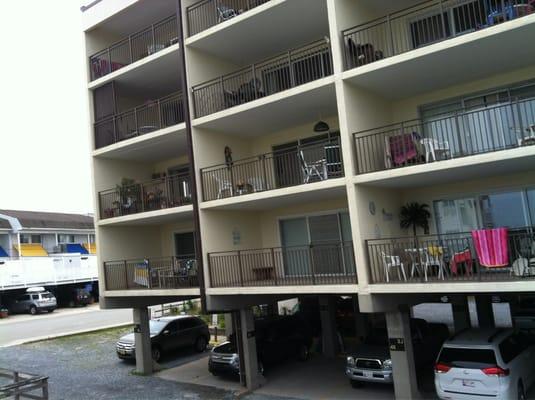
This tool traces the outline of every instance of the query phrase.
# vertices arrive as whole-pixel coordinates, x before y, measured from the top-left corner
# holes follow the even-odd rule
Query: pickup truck
[[[360,387],[366,382],[376,382],[389,384],[393,384],[393,367],[389,349],[387,332],[386,327],[374,327],[362,344],[358,345],[355,351],[347,357],[345,374],[354,388]],[[414,353],[416,367],[419,369],[424,366],[433,364],[444,341],[448,338],[449,334],[447,326],[443,324],[430,324],[422,319],[411,319],[410,323]]]

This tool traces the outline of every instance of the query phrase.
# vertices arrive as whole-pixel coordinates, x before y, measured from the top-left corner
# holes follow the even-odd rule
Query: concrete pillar
[[[232,317],[232,313],[226,313],[224,314],[225,326],[225,335],[228,339],[230,336],[234,331],[234,327]]]
[[[358,342],[365,340],[369,333],[369,323],[368,319],[367,314],[360,312],[357,295],[356,297],[355,295],[354,304],[355,327],[356,337]]]
[[[385,313],[387,326],[388,335],[390,342],[390,352],[393,368],[393,375],[395,395],[395,399],[416,399],[421,398],[420,394],[418,390],[413,346],[410,327],[410,321],[409,308],[399,311],[389,312]],[[397,345],[393,346],[391,342],[397,339]]]
[[[141,308],[134,308],[133,311],[134,333],[135,339],[136,372],[142,375],[150,375],[153,371],[153,366],[149,325],[149,315],[148,310],[145,306]]]
[[[263,376],[259,374],[258,360],[257,357],[255,331],[253,311],[250,308],[240,309],[241,331],[243,352],[240,355],[240,364],[244,370],[246,381],[246,385],[249,390],[253,390],[259,388],[264,382]]]
[[[472,328],[490,328],[494,327],[494,320],[492,304],[490,296],[467,296],[468,303],[470,312],[470,319]]]
[[[320,296],[319,299],[320,317],[321,323],[323,355],[330,358],[334,358],[337,354],[338,350],[338,339],[336,325],[336,298],[333,296]]]
[[[451,333],[456,333],[471,326],[470,318],[470,314],[469,312],[467,302],[461,303],[452,303],[451,306],[452,307],[453,323],[454,332]]]

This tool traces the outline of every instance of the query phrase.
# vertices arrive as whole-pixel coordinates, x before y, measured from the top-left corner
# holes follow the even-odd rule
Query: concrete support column
[[[494,327],[494,320],[492,304],[490,296],[468,296],[467,298],[470,311],[470,319],[472,328],[490,328]]]
[[[135,339],[136,372],[143,375],[150,375],[153,371],[153,366],[149,325],[149,315],[148,310],[145,306],[140,308],[134,308],[133,311],[134,333]]]
[[[359,342],[365,340],[369,333],[369,323],[367,315],[365,313],[361,313],[360,310],[357,296],[355,296],[354,303],[355,327],[356,337]]]
[[[324,356],[331,358],[335,357],[338,351],[338,340],[336,328],[336,298],[333,296],[320,296],[319,299],[320,314],[322,337],[322,347]]]
[[[228,338],[234,331],[234,326],[232,318],[232,313],[226,313],[224,314],[225,326],[225,336]]]
[[[385,313],[389,340],[395,340],[399,339],[396,346],[390,345],[390,353],[393,366],[393,375],[395,395],[395,399],[416,399],[421,398],[420,394],[418,390],[413,346],[410,325],[410,319],[409,308],[399,311],[389,312]]]
[[[257,357],[255,331],[253,311],[250,308],[240,309],[241,331],[243,351],[240,355],[240,363],[246,378],[246,385],[249,390],[253,390],[259,388],[264,382],[263,376],[259,374],[258,360]]]

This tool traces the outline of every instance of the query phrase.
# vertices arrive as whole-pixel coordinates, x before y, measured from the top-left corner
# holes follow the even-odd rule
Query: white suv
[[[435,365],[435,385],[438,396],[442,399],[460,400],[489,398],[509,400],[514,399],[525,399],[527,390],[535,380],[535,348],[532,337],[515,331],[511,329],[471,329],[459,333],[444,343]]]

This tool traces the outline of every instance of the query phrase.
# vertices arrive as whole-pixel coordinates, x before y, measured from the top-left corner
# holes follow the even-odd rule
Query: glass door
[[[284,272],[286,276],[297,276],[310,275],[311,271],[310,266],[310,259],[309,246],[310,240],[306,218],[296,218],[294,219],[286,219],[280,221],[281,244],[283,249]]]
[[[343,259],[341,249],[341,232],[338,213],[329,215],[313,216],[308,218],[309,224],[310,239],[312,248],[312,258],[315,274],[338,274],[343,273],[344,269],[343,264]]]

